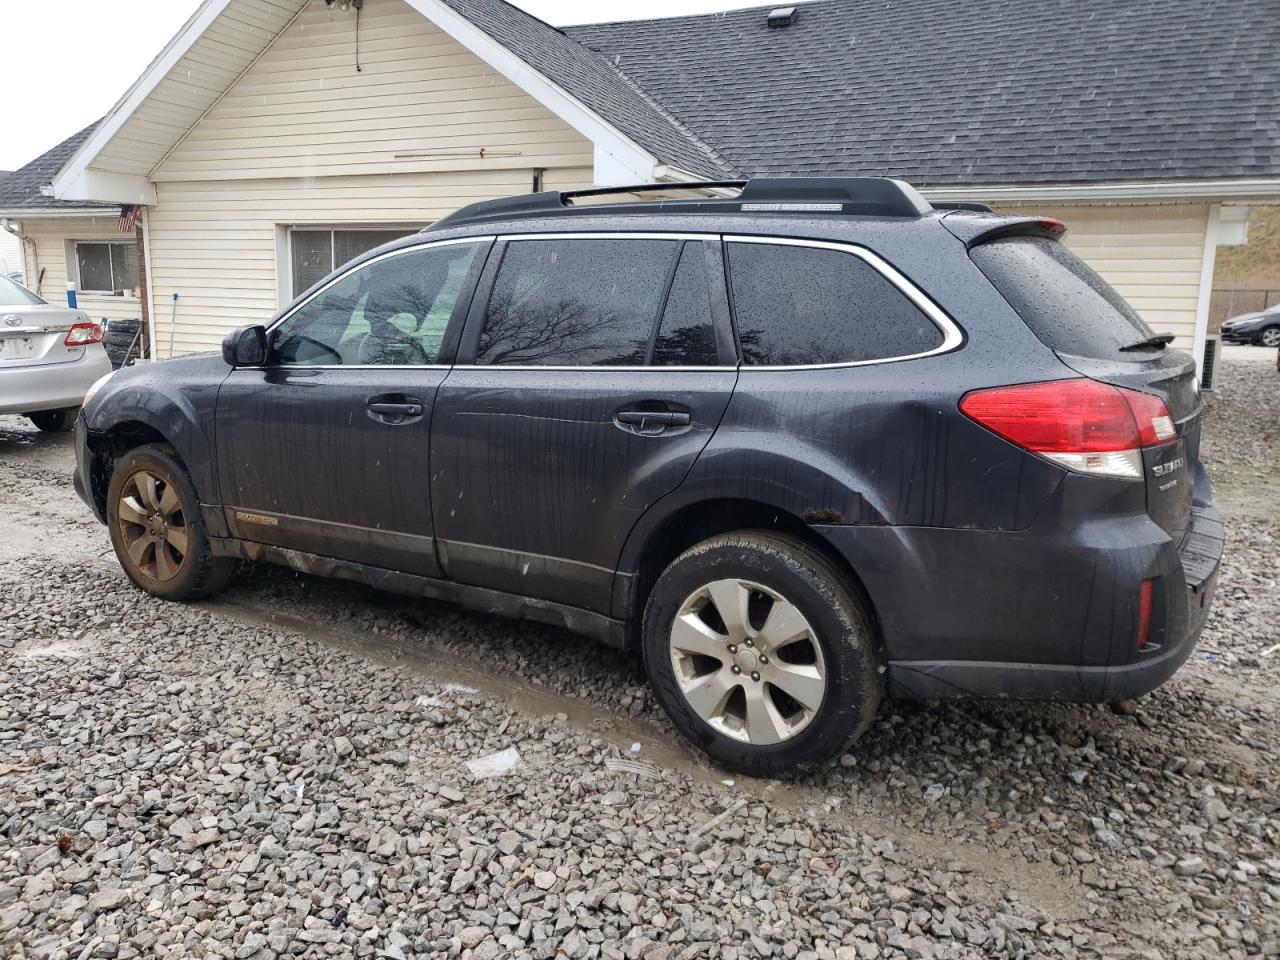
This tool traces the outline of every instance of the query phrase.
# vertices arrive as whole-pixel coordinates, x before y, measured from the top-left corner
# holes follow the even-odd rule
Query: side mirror
[[[234,368],[263,366],[267,361],[267,338],[265,328],[261,325],[252,325],[240,328],[228,334],[222,341],[222,353],[225,363]]]

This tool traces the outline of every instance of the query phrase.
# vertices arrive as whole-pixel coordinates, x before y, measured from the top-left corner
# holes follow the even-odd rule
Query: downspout
[[[25,251],[29,249],[29,270],[28,266],[28,255],[24,253],[23,271],[25,280],[29,277],[35,277],[33,292],[39,295],[40,279],[38,264],[37,247],[34,239],[23,233],[20,227],[15,227],[12,221],[6,218],[0,220],[0,227],[19,240],[20,245]]]
[[[1206,226],[1198,293],[1193,343],[1193,354],[1198,380],[1203,377],[1205,352],[1214,272],[1219,235],[1220,205],[1215,203],[1209,206]]]
[[[148,345],[148,358],[153,362],[157,359],[156,346],[156,332],[155,289],[152,270],[152,259],[150,242],[151,236],[149,225],[149,207],[144,205],[141,214],[141,222],[146,292],[146,318]]]

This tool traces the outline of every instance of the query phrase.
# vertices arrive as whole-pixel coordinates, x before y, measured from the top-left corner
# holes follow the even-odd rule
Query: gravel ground
[[[732,780],[684,748],[651,702],[634,661],[563,633],[260,567],[247,568],[226,596],[190,607],[160,603],[126,586],[100,528],[70,491],[68,439],[40,436],[17,418],[0,418],[0,949],[4,957],[727,957],[1280,957],[1280,810],[1276,684],[1280,677],[1279,523],[1272,505],[1280,484],[1280,377],[1254,354],[1227,351],[1222,390],[1206,419],[1204,448],[1231,537],[1217,605],[1197,655],[1130,718],[1097,707],[1000,703],[888,704],[867,738],[837,764],[797,783]],[[465,763],[511,748],[519,754],[514,769],[483,779]]]

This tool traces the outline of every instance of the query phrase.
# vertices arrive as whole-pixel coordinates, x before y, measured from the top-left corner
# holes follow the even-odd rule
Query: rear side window
[[[836,250],[776,244],[731,242],[728,247],[734,310],[744,365],[793,365],[883,360],[926,353],[942,345],[943,334],[910,300],[874,268],[856,255]]]
[[[508,243],[486,310],[476,355],[477,364],[507,364],[585,366],[628,366],[646,364],[652,335],[680,245],[677,240],[583,239],[516,240]]]
[[[970,252],[974,262],[1044,344],[1060,353],[1096,358],[1142,357],[1120,352],[1120,348],[1153,336],[1153,332],[1131,306],[1102,278],[1057,240],[1027,237],[1002,239],[979,245]]]

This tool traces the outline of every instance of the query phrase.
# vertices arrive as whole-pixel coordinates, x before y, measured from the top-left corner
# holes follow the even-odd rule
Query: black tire
[[[112,545],[123,570],[138,587],[162,599],[177,601],[197,599],[219,592],[229,584],[236,572],[237,560],[212,555],[199,506],[199,500],[189,475],[171,448],[157,443],[136,448],[124,455],[114,466],[107,496],[107,522]],[[163,518],[165,531],[181,531],[184,551],[179,551],[172,542],[159,543],[147,532],[148,526],[130,520],[134,515],[125,498],[148,513],[147,523],[154,522],[166,505],[173,512]],[[161,505],[153,511],[138,481],[147,475],[158,482],[152,487],[152,500],[159,500]],[[130,548],[140,537],[153,539],[150,548],[143,546],[140,560],[131,555]],[[176,507],[167,499],[169,491],[176,495]],[[162,562],[158,554],[162,549],[165,558]]]
[[[56,433],[69,431],[73,428],[80,408],[78,406],[62,409],[38,411],[27,413],[26,416],[41,432]]]
[[[655,584],[646,604],[643,625],[643,653],[646,670],[655,695],[678,731],[723,767],[752,776],[771,777],[798,773],[834,759],[869,728],[885,693],[877,637],[861,595],[848,576],[818,551],[796,537],[764,531],[746,531],[716,536],[689,549],[668,566]],[[752,602],[771,604],[783,598],[801,613],[811,628],[806,644],[820,648],[819,673],[825,673],[826,686],[820,702],[794,734],[774,744],[752,744],[722,731],[700,716],[682,692],[672,651],[671,631],[683,604],[709,584],[726,579],[749,581],[778,595],[773,599],[751,592]],[[708,657],[708,674],[740,664],[737,651],[720,666]],[[746,688],[748,678],[740,672],[728,679]],[[721,623],[714,633],[731,631]],[[744,652],[740,644],[725,649]]]

